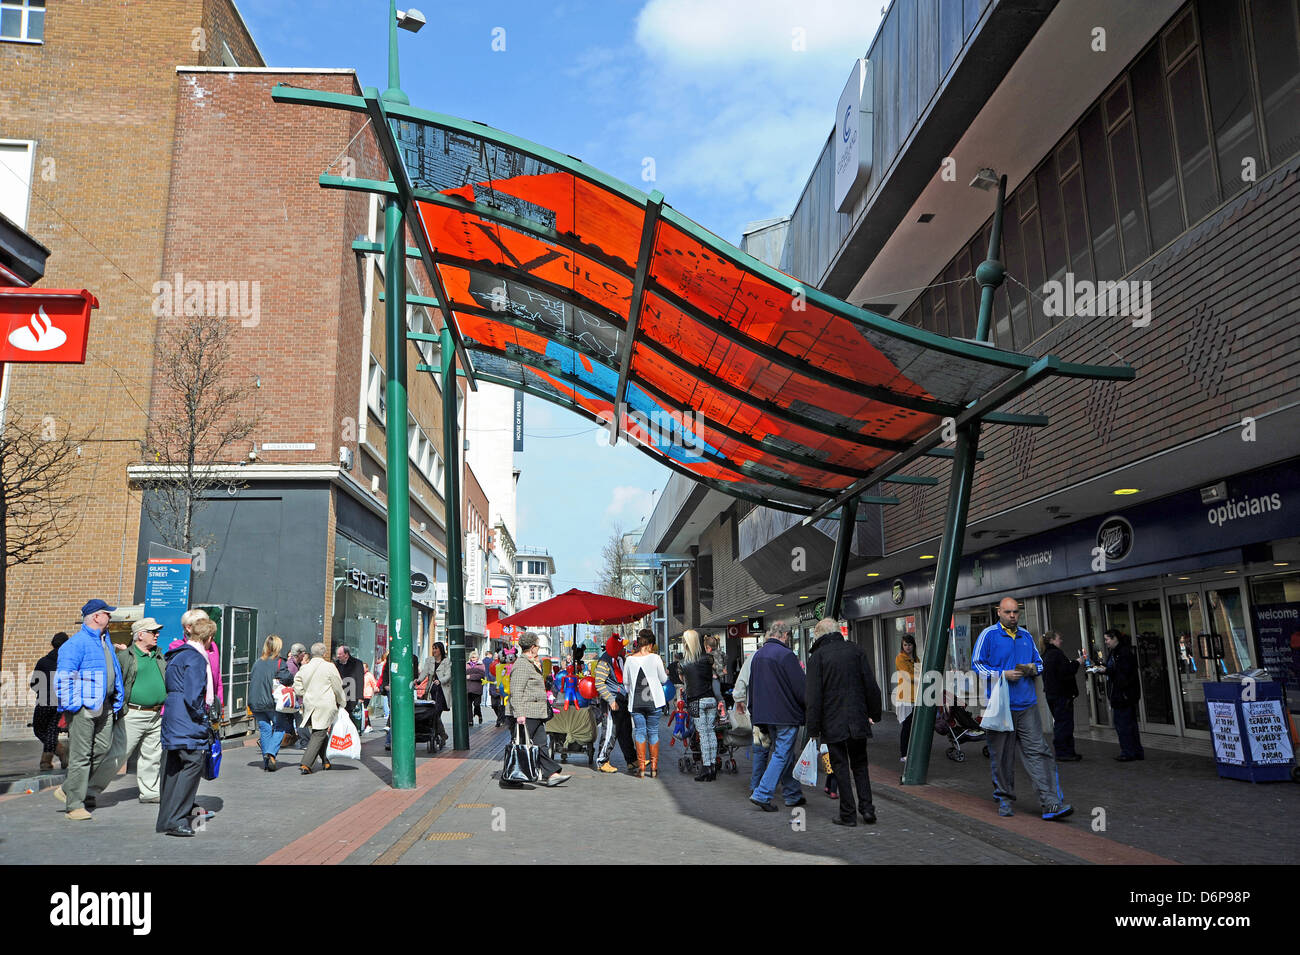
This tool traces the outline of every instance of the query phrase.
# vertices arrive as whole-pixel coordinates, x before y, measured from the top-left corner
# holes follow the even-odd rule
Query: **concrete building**
[[[518,593],[518,609],[522,611],[555,596],[553,577],[556,571],[555,561],[547,549],[518,544],[514,563],[515,583]],[[572,639],[564,635],[569,632],[568,628],[545,628],[529,627],[542,637],[542,654],[553,654],[561,651],[564,640]]]
[[[972,636],[989,624],[1001,596],[1021,598],[1024,626],[1061,631],[1067,652],[1100,653],[1104,628],[1132,636],[1142,671],[1142,731],[1209,740],[1202,681],[1262,666],[1289,685],[1294,708],[1300,681],[1291,635],[1300,623],[1300,395],[1295,376],[1300,279],[1289,266],[1300,254],[1300,119],[1300,10],[1292,0],[1164,0],[1152,3],[894,0],[867,51],[870,171],[839,211],[835,200],[834,131],[827,136],[776,256],[767,223],[755,227],[753,252],[800,279],[881,314],[954,338],[974,335],[978,290],[971,273],[986,258],[995,193],[967,186],[986,168],[1009,178],[1001,257],[1009,277],[995,299],[993,338],[1000,347],[1077,362],[1126,362],[1138,371],[1135,381],[1080,387],[1058,382],[1027,394],[1008,411],[1049,418],[1046,427],[986,427],[981,443],[959,581],[950,666],[968,667]],[[664,489],[638,550],[695,555],[670,630],[696,625],[725,631],[733,658],[778,614],[796,620],[795,648],[804,654],[825,590],[837,524],[800,527],[796,516],[727,499],[675,475]],[[859,511],[842,613],[880,672],[889,674],[904,633],[924,641],[949,476],[947,462],[935,459],[908,467],[938,484],[876,487],[901,503]],[[1080,725],[1109,726],[1110,714],[1097,678],[1081,677]]]

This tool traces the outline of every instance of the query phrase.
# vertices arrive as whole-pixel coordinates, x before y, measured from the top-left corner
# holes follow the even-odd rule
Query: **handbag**
[[[500,785],[507,787],[536,782],[540,779],[539,748],[528,740],[524,732],[523,724],[516,723],[513,738],[505,749],[503,767],[500,776]]]
[[[211,739],[205,752],[202,773],[203,778],[210,781],[218,778],[221,763],[222,751],[221,740],[215,733],[211,733]]]

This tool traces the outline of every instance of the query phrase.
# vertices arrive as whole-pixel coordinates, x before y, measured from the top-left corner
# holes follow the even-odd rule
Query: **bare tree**
[[[41,558],[70,542],[76,533],[81,514],[72,476],[80,463],[80,446],[88,438],[71,436],[65,428],[60,438],[58,422],[49,414],[38,420],[8,410],[0,427],[0,549],[5,557],[0,572],[0,655],[3,649],[8,568],[21,564],[39,563]]]
[[[254,389],[246,382],[240,383],[231,375],[231,321],[220,316],[204,315],[187,318],[162,337],[155,357],[162,389],[155,397],[144,449],[144,463],[158,470],[140,481],[145,512],[168,546],[189,553],[210,542],[197,536],[194,522],[210,490],[242,487],[242,482],[217,474],[218,465],[236,463],[229,460],[231,446],[246,439],[258,426],[259,416],[247,413],[245,406]]]
[[[601,556],[602,564],[597,576],[597,584],[601,594],[622,599],[631,599],[627,591],[627,577],[631,573],[626,566],[625,533],[623,526],[616,522],[611,535],[602,548]],[[622,632],[625,627],[604,626],[601,629],[601,645],[616,631]]]

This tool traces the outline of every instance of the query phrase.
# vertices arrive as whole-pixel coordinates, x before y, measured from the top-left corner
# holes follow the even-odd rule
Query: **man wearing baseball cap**
[[[90,820],[95,798],[87,790],[97,768],[111,759],[115,718],[125,709],[126,697],[121,668],[112,643],[106,636],[111,614],[116,608],[99,599],[92,599],[81,609],[83,625],[59,650],[57,667],[58,709],[67,721],[69,736],[68,774],[64,785],[55,789],[55,797],[66,804],[67,818],[74,821]]]

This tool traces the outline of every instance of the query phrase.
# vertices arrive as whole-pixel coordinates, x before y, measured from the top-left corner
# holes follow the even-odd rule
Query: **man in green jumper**
[[[154,618],[146,617],[132,625],[133,643],[116,651],[122,671],[127,703],[116,727],[111,757],[95,774],[89,789],[100,792],[138,750],[139,754],[136,773],[140,803],[158,803],[163,752],[161,745],[161,709],[166,697],[164,677],[165,661],[157,645],[162,626]]]

